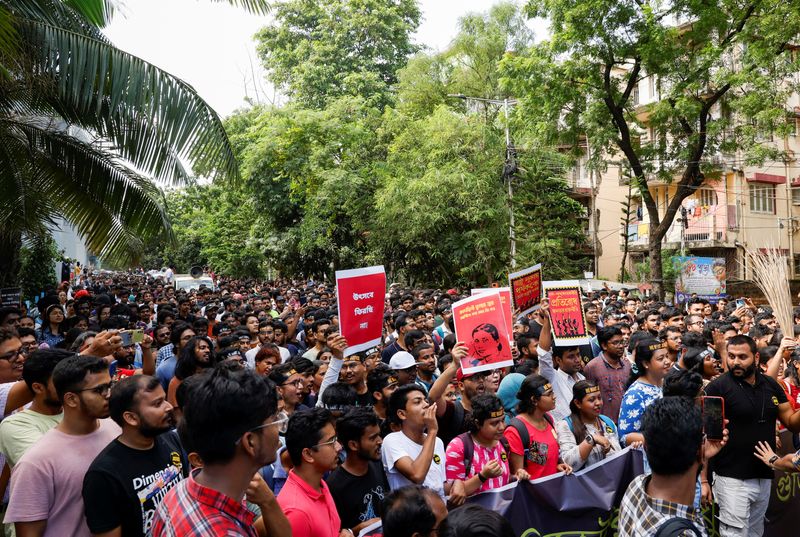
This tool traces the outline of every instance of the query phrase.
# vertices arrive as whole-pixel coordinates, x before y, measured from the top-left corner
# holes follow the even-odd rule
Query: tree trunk
[[[663,270],[661,254],[662,250],[662,244],[660,236],[656,241],[651,235],[648,246],[650,270],[650,282],[653,287],[652,292],[658,295],[659,299],[664,301],[663,274]]]
[[[14,287],[18,286],[21,266],[21,260],[20,256],[22,244],[22,238],[21,234],[7,233],[0,233],[0,287]]]

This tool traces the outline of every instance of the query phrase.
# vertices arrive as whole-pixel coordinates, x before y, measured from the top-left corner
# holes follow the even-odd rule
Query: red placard
[[[542,293],[541,263],[534,266],[514,273],[509,275],[509,284],[512,301],[512,308],[519,311],[522,315],[538,309],[541,301]]]
[[[500,288],[476,288],[471,290],[471,296],[496,292],[500,295],[501,304],[507,327],[511,331],[514,325],[511,303],[511,295],[510,288],[506,287]],[[513,342],[513,337],[509,340]]]
[[[375,346],[380,343],[383,319],[386,288],[386,278],[383,265],[365,268],[346,270],[336,272],[336,289],[340,328],[340,332],[347,340],[348,346],[343,355],[348,356]]]
[[[465,373],[471,373],[514,365],[509,342],[510,333],[506,323],[500,293],[496,292],[476,295],[457,302],[452,307],[455,331],[457,340],[466,343],[468,348],[468,356],[462,360],[462,368]]]
[[[587,330],[582,303],[579,281],[575,280],[544,282],[543,286],[545,295],[548,300],[554,343],[559,346],[569,346],[582,345],[590,343],[590,337]]]

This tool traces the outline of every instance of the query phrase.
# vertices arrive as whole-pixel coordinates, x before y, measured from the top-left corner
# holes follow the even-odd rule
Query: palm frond
[[[99,26],[88,21],[84,14],[75,9],[67,2],[60,0],[0,0],[0,5],[6,9],[17,19],[23,19],[34,20],[76,32],[110,44],[108,38],[100,31]]]
[[[269,13],[271,8],[270,3],[263,0],[212,0],[212,2],[218,3],[222,2],[233,6],[242,8],[254,14],[261,15],[265,15]]]
[[[98,28],[104,28],[111,20],[115,11],[115,2],[111,0],[63,0],[65,4],[82,15],[85,19]]]
[[[35,185],[41,195],[49,198],[53,213],[46,215],[40,212],[38,216],[62,216],[73,225],[91,250],[106,258],[123,264],[135,262],[141,254],[144,244],[156,240],[172,240],[171,230],[165,209],[163,195],[151,181],[123,165],[115,154],[87,143],[62,131],[47,126],[8,120],[0,120],[5,131],[15,133],[20,141],[26,146],[31,163],[23,190],[28,191]]]
[[[72,108],[74,116],[86,114],[102,114],[104,106],[111,110],[126,110],[127,118],[134,118],[158,129],[162,142],[166,144],[179,156],[213,171],[219,176],[238,179],[238,167],[230,145],[219,117],[189,84],[152,65],[105,42],[43,22],[25,19],[20,21],[20,29],[39,68],[38,74],[51,77],[55,85],[53,89],[64,107]],[[152,145],[145,144],[139,149],[152,151]],[[140,134],[147,129],[140,127]]]

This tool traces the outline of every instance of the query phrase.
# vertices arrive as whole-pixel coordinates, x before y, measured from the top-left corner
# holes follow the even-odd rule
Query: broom
[[[753,281],[762,292],[769,304],[773,309],[774,314],[784,336],[793,337],[793,311],[786,257],[780,254],[778,250],[769,245],[766,249],[766,254],[746,247],[746,255],[750,264]]]

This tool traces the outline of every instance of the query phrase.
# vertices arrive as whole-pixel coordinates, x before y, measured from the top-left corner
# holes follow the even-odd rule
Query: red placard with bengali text
[[[539,308],[542,296],[542,285],[541,264],[537,264],[524,270],[509,274],[509,284],[513,310],[519,310],[520,314],[526,314]]]
[[[545,297],[548,301],[554,343],[559,346],[571,346],[589,344],[591,339],[586,326],[579,281],[575,280],[544,282],[543,286]]]
[[[500,292],[478,294],[454,303],[452,307],[454,328],[457,340],[465,343],[468,348],[468,356],[462,360],[462,369],[464,373],[471,373],[505,367],[513,365],[513,360],[509,343],[510,331],[506,324]]]
[[[340,332],[347,340],[348,346],[343,355],[348,356],[375,346],[380,343],[381,338],[386,289],[386,278],[383,265],[365,268],[336,271],[336,292],[339,317]]]

